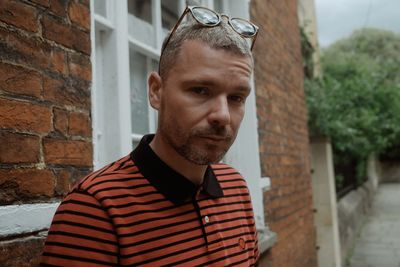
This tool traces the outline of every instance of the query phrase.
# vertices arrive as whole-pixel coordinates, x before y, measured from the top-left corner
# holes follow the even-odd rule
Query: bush
[[[386,31],[367,29],[361,31],[357,31],[348,38],[334,44],[322,52],[322,65],[323,75],[320,79],[305,79],[305,89],[309,115],[309,127],[312,135],[322,135],[330,138],[335,152],[335,163],[343,163],[341,159],[344,155],[357,160],[356,172],[357,178],[360,182],[365,177],[366,161],[370,153],[382,153],[400,142],[400,135],[400,36]]]

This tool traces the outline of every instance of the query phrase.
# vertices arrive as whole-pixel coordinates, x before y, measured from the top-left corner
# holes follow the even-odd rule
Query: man
[[[68,195],[59,207],[53,220],[42,256],[43,266],[195,266],[255,266],[258,258],[257,238],[249,192],[243,178],[235,169],[219,162],[233,143],[244,115],[245,101],[250,92],[250,85],[253,63],[248,41],[254,42],[258,27],[244,20],[229,20],[209,9],[194,7],[187,8],[163,45],[160,60],[159,73],[153,71],[148,80],[150,104],[159,112],[158,129],[155,135],[144,136],[137,148],[129,155],[84,178]],[[181,24],[184,17],[190,18],[188,22]]]

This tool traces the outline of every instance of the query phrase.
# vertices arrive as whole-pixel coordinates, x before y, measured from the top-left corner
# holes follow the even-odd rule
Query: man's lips
[[[228,138],[227,136],[223,136],[211,135],[202,135],[204,136],[199,136],[202,138],[211,140],[215,142],[218,142],[227,140]]]

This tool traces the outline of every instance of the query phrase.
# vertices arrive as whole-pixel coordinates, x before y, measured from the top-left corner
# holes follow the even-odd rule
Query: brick
[[[92,166],[92,146],[90,142],[80,141],[64,140],[52,139],[48,138],[44,140],[44,150],[45,162],[48,164],[66,165],[81,166],[85,166],[89,167]]]
[[[26,131],[38,133],[48,133],[51,129],[51,113],[50,108],[43,106],[31,103],[0,98],[0,128],[7,129],[13,129],[22,131]]]
[[[88,81],[92,81],[92,73],[91,62],[90,57],[79,54],[73,53],[75,54],[70,54],[69,59],[69,68],[70,74],[76,76],[81,79]]]
[[[67,5],[69,1],[65,0],[50,0],[50,10],[57,15],[63,18],[66,18],[67,10]]]
[[[40,97],[42,89],[42,77],[38,72],[9,64],[4,63],[0,63],[0,89],[12,93]]]
[[[1,146],[0,153],[0,163],[36,163],[39,161],[40,151],[40,141],[39,137],[35,136],[26,135],[15,133],[4,132],[0,132],[0,142]]]
[[[30,0],[31,2],[41,5],[45,7],[50,7],[50,3],[49,0]]]
[[[271,177],[271,190],[264,195],[266,216],[270,228],[277,233],[279,241],[264,256],[266,264],[272,266],[298,267],[296,266],[313,267],[317,266],[315,247],[315,234],[311,233],[309,229],[313,229],[313,218],[311,213],[309,221],[304,219],[305,213],[312,210],[312,203],[307,197],[311,185],[307,124],[303,90],[303,79],[296,3],[292,1],[272,1],[252,0],[250,7],[252,21],[261,27],[261,31],[253,51],[255,62],[255,74],[257,115],[259,128],[260,158],[262,175]]]
[[[27,237],[22,237],[0,242],[0,261],[2,264],[2,266],[13,267],[18,267],[22,266],[26,267],[31,266],[39,266],[40,256],[42,252],[45,240],[44,236],[31,236]]]
[[[69,192],[72,187],[70,183],[71,179],[72,179],[72,175],[70,171],[65,169],[57,169],[59,170],[55,170],[56,180],[56,194],[59,195],[65,195]]]
[[[84,5],[89,8],[90,6],[90,0],[80,0],[80,3]]]
[[[92,131],[91,122],[88,115],[81,113],[76,113],[74,112],[70,114],[69,119],[69,134],[72,135],[80,136],[85,137],[90,137]]]
[[[29,168],[22,168],[18,169],[0,169],[0,204],[10,204],[16,201],[22,200],[33,199],[40,197],[49,197],[53,196],[54,192],[55,184],[54,177],[53,173],[49,170],[42,169],[44,170]]]
[[[65,75],[68,74],[67,57],[66,59],[65,52],[62,50],[52,50],[50,56],[50,61],[51,67],[54,71]]]
[[[26,4],[20,1],[6,0],[2,0],[0,6],[0,20],[4,22],[29,31],[34,32],[38,32],[38,14],[37,10],[33,7]]]
[[[44,99],[48,100],[58,105],[67,106],[72,106],[82,108],[86,108],[90,107],[90,93],[87,86],[82,84],[71,85],[69,81],[64,80],[60,79],[53,79],[49,77],[45,77],[43,85],[43,95]]]
[[[50,47],[42,42],[40,39],[34,37],[28,38],[18,35],[17,33],[8,31],[5,29],[0,28],[0,59],[4,59],[12,62],[19,63],[38,68],[48,68],[50,60]]]
[[[68,10],[68,14],[71,21],[84,28],[89,31],[90,29],[90,11],[88,7],[82,4],[78,3],[74,1],[71,1]]]
[[[54,130],[59,132],[60,133],[65,136],[67,135],[68,125],[68,112],[64,110],[58,108],[54,108],[53,111],[53,124]]]
[[[60,20],[58,20],[50,16],[45,16],[42,21],[43,29],[43,33],[44,37],[48,39],[56,42],[69,48],[71,48],[89,55],[91,50],[90,45],[90,32],[84,32],[76,28],[66,24]]]

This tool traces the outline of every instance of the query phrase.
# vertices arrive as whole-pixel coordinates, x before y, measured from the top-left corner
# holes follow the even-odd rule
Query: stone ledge
[[[52,202],[50,203],[44,203],[30,204],[16,205],[0,206],[0,237],[11,236],[39,231],[45,229],[49,228],[51,222],[55,212],[60,202]]]
[[[263,228],[265,229],[258,230],[258,241],[260,253],[261,254],[265,252],[275,244],[277,240],[277,234],[274,232],[270,231],[268,227]]]

